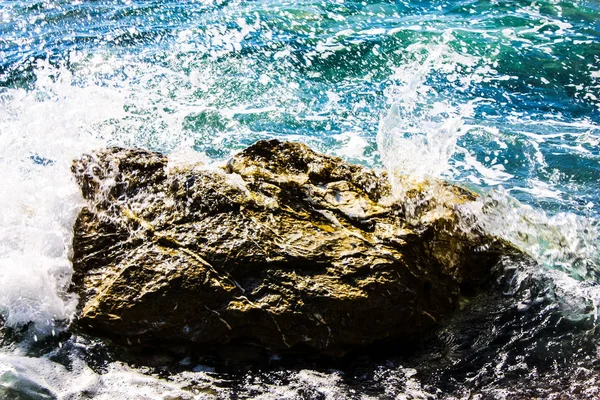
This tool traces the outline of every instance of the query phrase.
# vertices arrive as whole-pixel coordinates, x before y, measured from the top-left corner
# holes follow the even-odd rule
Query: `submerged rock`
[[[238,154],[220,169],[209,169],[199,165],[171,166],[164,155],[143,150],[108,148],[74,161],[73,171],[87,204],[78,216],[74,229],[74,289],[80,296],[80,310],[76,324],[88,332],[128,344],[183,343],[193,347],[242,341],[275,351],[290,348],[306,348],[339,355],[353,348],[383,340],[412,338],[427,331],[459,307],[460,302],[490,281],[492,270],[502,257],[519,254],[509,245],[468,226],[460,211],[475,199],[472,194],[458,187],[434,181],[405,186],[402,201],[393,197],[387,179],[366,168],[350,164],[338,158],[318,154],[302,144],[262,140]]]

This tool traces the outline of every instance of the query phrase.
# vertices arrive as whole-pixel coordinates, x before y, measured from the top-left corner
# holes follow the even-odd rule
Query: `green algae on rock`
[[[108,337],[125,344],[182,343],[192,346],[209,346],[241,341],[275,351],[291,348],[306,348],[330,354],[341,354],[353,348],[385,340],[411,338],[426,332],[457,309],[464,295],[471,295],[490,280],[493,268],[504,257],[521,256],[513,247],[476,229],[464,229],[460,208],[475,198],[463,189],[437,181],[421,182],[410,187],[407,181],[404,199],[396,199],[386,178],[366,168],[314,152],[303,144],[262,140],[238,154],[219,170],[195,165],[172,167],[164,155],[136,149],[108,148],[75,160],[72,169],[86,202],[74,226],[73,288],[80,296],[80,310],[75,324],[92,334]],[[435,196],[424,196],[435,187]]]

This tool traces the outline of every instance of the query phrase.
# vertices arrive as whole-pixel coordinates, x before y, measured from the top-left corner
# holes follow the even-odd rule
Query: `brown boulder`
[[[387,179],[366,168],[314,152],[304,145],[274,140],[258,142],[232,158],[222,169],[210,169],[197,165],[170,167],[166,156],[148,151],[114,148],[99,151],[74,161],[73,171],[87,203],[78,217],[74,229],[74,289],[80,296],[80,311],[76,323],[86,331],[128,344],[181,343],[196,346],[242,341],[273,350],[304,347],[337,355],[357,346],[394,338],[409,338],[427,331],[459,307],[461,299],[489,281],[492,269],[502,256],[517,253],[512,247],[477,230],[457,228],[465,224],[460,209],[475,198],[470,192],[435,180],[405,187],[403,201],[393,198]]]

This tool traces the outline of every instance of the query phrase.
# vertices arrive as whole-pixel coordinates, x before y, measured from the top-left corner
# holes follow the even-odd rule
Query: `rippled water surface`
[[[0,297],[0,315],[6,327],[23,331],[18,340],[0,335],[0,397],[25,399],[124,398],[457,398],[596,398],[600,396],[600,337],[597,308],[600,298],[600,2],[596,1],[325,1],[6,1],[0,2]],[[148,367],[140,368],[97,355],[103,345],[63,333],[65,323],[74,315],[76,299],[66,293],[72,270],[69,260],[72,224],[83,202],[69,172],[71,160],[86,151],[109,145],[135,146],[165,152],[186,160],[221,161],[260,138],[299,140],[318,150],[391,173],[392,183],[399,174],[442,177],[479,192],[483,228],[518,245],[540,263],[535,266],[509,266],[501,291],[475,303],[433,335],[416,354],[358,358],[346,365],[277,366],[233,374],[216,370],[197,359],[179,360],[182,367],[168,374]]]

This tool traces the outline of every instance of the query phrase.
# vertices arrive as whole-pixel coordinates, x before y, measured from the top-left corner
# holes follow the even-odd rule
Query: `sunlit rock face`
[[[110,148],[76,159],[72,169],[87,204],[76,220],[73,245],[74,289],[80,296],[80,310],[75,324],[90,333],[133,345],[176,343],[193,346],[212,346],[232,342],[248,342],[273,351],[294,348],[340,355],[354,348],[384,340],[412,338],[426,332],[460,307],[462,300],[486,286],[502,257],[522,257],[513,247],[473,228],[473,221],[465,220],[463,209],[476,199],[470,192],[435,180],[404,185],[402,197],[393,196],[387,178],[364,167],[350,164],[338,158],[318,154],[301,144],[273,140],[258,142],[232,158],[223,168],[209,169],[199,165],[170,167],[164,155],[143,150]]]

